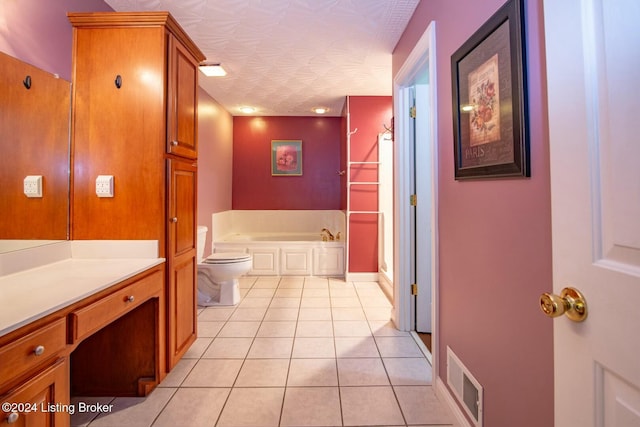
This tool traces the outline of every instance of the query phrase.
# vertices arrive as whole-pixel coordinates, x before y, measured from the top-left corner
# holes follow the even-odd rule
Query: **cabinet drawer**
[[[0,401],[3,405],[0,411],[0,424],[4,425],[27,426],[66,426],[70,425],[69,411],[63,409],[69,407],[68,365],[65,358],[61,358],[51,366],[33,376],[6,395],[0,397]]]
[[[72,342],[75,343],[87,337],[95,332],[146,301],[150,298],[158,295],[162,292],[163,286],[163,275],[162,271],[157,271],[143,278],[85,307],[75,311],[70,314],[72,337]]]
[[[16,377],[27,371],[65,349],[66,343],[66,326],[65,317],[55,321],[46,326],[4,346],[0,350],[0,382],[4,380]]]

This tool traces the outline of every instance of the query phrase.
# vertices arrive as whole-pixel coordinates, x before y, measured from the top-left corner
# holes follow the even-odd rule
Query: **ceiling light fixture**
[[[248,114],[250,114],[256,111],[256,109],[252,107],[240,107],[240,111],[243,113]]]
[[[221,65],[220,63],[204,63],[199,66],[200,71],[204,74],[209,77],[222,77],[227,75],[227,73]]]
[[[316,107],[312,109],[313,112],[317,114],[324,114],[329,111],[329,109],[325,107]]]

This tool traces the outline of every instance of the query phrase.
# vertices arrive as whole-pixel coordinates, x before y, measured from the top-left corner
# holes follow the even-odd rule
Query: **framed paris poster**
[[[524,33],[524,0],[510,0],[500,9],[451,56],[452,82],[452,96],[454,129],[455,180],[513,177],[530,177],[528,121]]]

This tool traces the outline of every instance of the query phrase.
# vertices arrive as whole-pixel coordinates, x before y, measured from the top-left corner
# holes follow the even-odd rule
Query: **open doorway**
[[[437,330],[435,326],[436,312],[437,244],[436,191],[437,177],[435,51],[435,23],[431,22],[394,79],[394,119],[395,123],[394,176],[395,221],[394,226],[394,303],[393,320],[400,330],[433,333]],[[435,333],[432,337],[432,354],[437,354],[437,337]],[[436,360],[432,360],[435,369]]]

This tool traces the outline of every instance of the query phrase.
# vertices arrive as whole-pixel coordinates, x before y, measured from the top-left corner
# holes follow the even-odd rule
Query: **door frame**
[[[417,189],[418,203],[426,208],[422,210],[430,216],[426,222],[431,224],[432,236],[430,244],[431,254],[431,267],[429,277],[417,277],[417,281],[431,281],[430,297],[432,302],[431,319],[433,331],[436,331],[438,284],[437,221],[437,179],[438,175],[437,136],[436,79],[435,22],[431,21],[427,28],[407,58],[394,79],[393,86],[394,112],[394,240],[394,305],[392,313],[392,319],[399,330],[409,331],[413,328],[412,309],[413,303],[411,293],[411,242],[403,236],[410,235],[410,213],[411,177],[409,173],[412,156],[411,141],[407,139],[411,134],[412,120],[409,116],[409,101],[411,87],[415,85],[417,75],[427,67],[429,75],[428,94],[431,107],[426,115],[420,116],[420,112],[415,120],[425,120],[428,131],[429,146],[427,151],[430,156],[427,163],[431,166],[430,180],[431,186],[428,192]],[[433,337],[432,356],[438,353],[438,336],[436,332]],[[433,367],[437,371],[437,359],[433,357]]]

